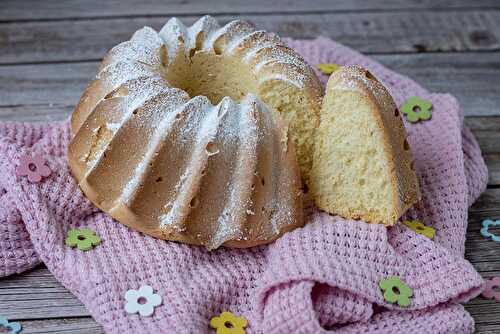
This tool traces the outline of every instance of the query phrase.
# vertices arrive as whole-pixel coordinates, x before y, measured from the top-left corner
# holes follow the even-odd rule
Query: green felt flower
[[[421,222],[417,220],[412,220],[410,221],[404,221],[403,224],[407,226],[409,228],[417,233],[425,236],[430,239],[433,239],[435,235],[436,231],[434,228],[426,226]]]
[[[406,307],[410,305],[410,297],[412,297],[413,293],[412,289],[410,288],[396,276],[392,276],[386,279],[382,279],[379,283],[379,287],[384,291],[383,295],[385,300],[389,303],[396,303],[402,307]]]
[[[407,120],[412,123],[420,122],[418,121],[423,120],[429,120],[432,116],[431,107],[432,109],[432,103],[429,101],[420,98],[416,96],[411,96],[401,107],[401,112],[406,115]]]
[[[321,63],[323,64],[318,64],[316,65],[319,70],[323,73],[329,75],[331,74],[339,68],[340,67],[336,64],[332,63]]]
[[[77,247],[82,251],[87,251],[100,244],[101,240],[99,236],[95,234],[95,232],[87,228],[81,229],[73,229],[69,231],[65,242],[67,246],[72,247]]]

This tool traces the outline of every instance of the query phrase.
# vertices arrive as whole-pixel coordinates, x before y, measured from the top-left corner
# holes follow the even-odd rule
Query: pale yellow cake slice
[[[381,223],[385,225],[393,225],[407,209],[417,202],[420,197],[419,186],[407,137],[401,116],[392,98],[384,86],[367,70],[358,66],[347,66],[335,71],[329,79],[322,105],[320,125],[317,131],[311,176],[311,183],[315,204],[322,210],[348,218],[359,219],[372,223]]]

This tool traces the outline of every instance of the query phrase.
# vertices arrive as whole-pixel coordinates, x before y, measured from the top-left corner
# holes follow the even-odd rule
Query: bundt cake
[[[417,201],[420,195],[418,180],[414,169],[412,157],[401,115],[386,88],[368,71],[358,66],[347,66],[339,69],[330,76],[322,106],[320,125],[316,135],[316,142],[313,167],[311,174],[312,193],[316,204],[320,209],[349,218],[360,219],[369,222],[393,225],[405,211]]]
[[[131,40],[114,47],[105,57],[94,80],[83,94],[72,116],[71,124],[74,135],[68,154],[70,167],[82,190],[93,203],[119,221],[133,228],[155,237],[206,246],[209,250],[224,245],[230,247],[247,247],[270,242],[285,232],[303,224],[303,216],[299,167],[306,181],[312,167],[313,135],[319,120],[319,112],[322,89],[312,70],[299,55],[285,45],[273,34],[255,30],[251,25],[242,21],[233,21],[221,28],[211,16],[205,16],[189,28],[173,17],[159,32],[147,27],[136,32]]]

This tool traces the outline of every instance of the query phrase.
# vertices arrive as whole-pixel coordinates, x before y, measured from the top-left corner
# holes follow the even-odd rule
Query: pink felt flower
[[[42,177],[47,177],[51,174],[51,170],[46,164],[46,159],[39,155],[29,156],[31,155],[25,155],[20,157],[20,164],[16,170],[16,175],[21,176],[27,176],[29,181],[33,183],[40,182],[42,179]]]
[[[485,286],[485,288],[482,294],[485,298],[492,299],[494,299],[498,302],[500,302],[500,277],[495,277],[485,282],[484,288]]]

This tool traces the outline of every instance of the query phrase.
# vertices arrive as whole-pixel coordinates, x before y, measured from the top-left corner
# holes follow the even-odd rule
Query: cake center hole
[[[399,296],[400,292],[400,291],[398,287],[394,286],[392,289],[393,293],[398,294]]]
[[[143,305],[147,303],[147,299],[145,297],[141,296],[142,297],[139,297],[137,301],[139,303],[137,304]]]
[[[234,327],[232,323],[230,321],[226,321],[224,324],[225,327],[228,328],[232,328]]]
[[[33,172],[37,170],[37,168],[36,164],[32,163],[29,163],[28,166],[29,170]]]
[[[87,238],[83,235],[78,235],[77,239],[81,241],[85,240]]]
[[[419,107],[418,105],[413,107],[413,111],[417,113],[421,111],[420,105]]]
[[[183,52],[179,52],[173,59],[169,59],[162,69],[163,77],[174,87],[179,88],[187,92],[190,97],[200,96],[206,96],[213,105],[218,104],[226,95],[235,101],[239,101],[249,93],[256,94],[258,85],[257,79],[249,65],[243,63],[236,57],[227,55],[223,53],[219,54],[196,50],[192,50],[187,54]]]

